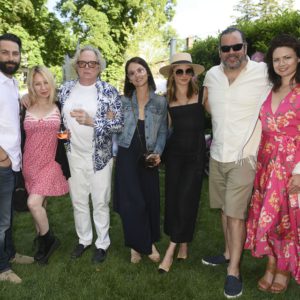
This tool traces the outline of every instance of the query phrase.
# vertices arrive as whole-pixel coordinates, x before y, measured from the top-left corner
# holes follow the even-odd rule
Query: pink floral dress
[[[24,127],[26,135],[23,158],[23,172],[26,188],[29,194],[34,194],[46,196],[56,196],[68,193],[68,183],[62,172],[61,167],[55,160],[57,144],[57,132],[60,126],[60,114],[57,107],[53,111],[43,118],[37,118],[27,110],[24,122]]]
[[[272,93],[271,92],[263,105],[260,112],[260,119],[262,123],[262,137],[259,149],[256,174],[253,193],[250,205],[247,223],[247,235],[245,248],[251,250],[253,256],[258,257],[265,255],[270,255],[277,258],[277,267],[282,270],[289,270],[299,285],[300,283],[300,212],[298,194],[289,195],[287,192],[287,185],[295,166],[300,160],[300,84],[295,89],[288,94],[282,101],[274,114],[271,108]]]

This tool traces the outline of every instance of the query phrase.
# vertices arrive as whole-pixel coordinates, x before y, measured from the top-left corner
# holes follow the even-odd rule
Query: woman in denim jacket
[[[160,260],[160,255],[155,247],[154,243],[158,241],[160,236],[160,202],[158,164],[160,163],[160,156],[164,148],[167,134],[167,104],[165,98],[154,93],[156,86],[151,72],[148,65],[142,58],[135,57],[127,61],[125,68],[126,77],[125,78],[124,95],[121,100],[124,114],[124,127],[123,132],[118,135],[118,144],[119,148],[116,163],[116,169],[114,203],[115,211],[119,213],[122,220],[125,239],[125,245],[131,248],[131,263],[138,263],[141,259],[141,254],[146,254],[152,261],[157,262]]]

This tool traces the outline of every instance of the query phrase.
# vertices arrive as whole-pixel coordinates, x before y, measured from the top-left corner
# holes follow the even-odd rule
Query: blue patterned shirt
[[[122,107],[121,101],[118,92],[114,87],[98,78],[95,84],[97,92],[97,110],[94,119],[94,137],[93,135],[94,150],[93,157],[94,171],[98,171],[104,168],[108,162],[112,157],[112,134],[117,133],[121,131],[124,123],[124,119],[121,107]],[[72,80],[64,83],[60,88],[58,94],[58,100],[61,104],[62,110],[66,101],[69,97],[72,90],[78,81],[79,80]],[[109,120],[106,116],[108,111],[114,112],[114,118]],[[67,151],[71,151],[70,140],[66,140],[66,145]]]

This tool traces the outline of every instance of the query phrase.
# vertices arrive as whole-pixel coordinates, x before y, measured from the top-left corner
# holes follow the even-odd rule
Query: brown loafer
[[[14,257],[10,260],[11,263],[22,264],[30,264],[34,263],[34,258],[30,256],[22,255],[18,253],[16,253]]]
[[[0,281],[7,281],[13,283],[18,284],[22,282],[22,279],[18,276],[10,269],[11,270],[8,270],[4,272],[0,273]]]

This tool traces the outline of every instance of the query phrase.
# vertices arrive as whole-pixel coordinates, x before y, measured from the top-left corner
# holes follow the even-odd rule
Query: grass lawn
[[[106,261],[99,265],[92,265],[91,260],[93,249],[86,251],[81,259],[74,261],[70,259],[70,253],[77,242],[71,205],[69,197],[49,199],[48,214],[52,228],[62,242],[61,246],[51,258],[48,266],[40,266],[36,264],[24,266],[18,265],[13,266],[14,271],[23,279],[23,283],[19,285],[0,282],[0,300],[51,299],[63,300],[76,299],[84,299],[88,300],[99,299],[118,299],[146,300],[151,299],[160,300],[207,299],[226,299],[223,295],[223,287],[226,271],[226,266],[212,268],[201,264],[201,259],[204,255],[219,253],[223,248],[223,243],[219,216],[218,212],[209,209],[207,187],[207,180],[205,180],[202,195],[194,241],[190,246],[188,261],[181,262],[175,261],[170,272],[162,275],[157,272],[157,266],[145,256],[140,264],[134,265],[130,263],[130,252],[123,244],[123,233],[119,216],[111,211],[111,244]],[[244,291],[242,299],[300,299],[300,287],[291,279],[288,291],[283,295],[264,294],[256,289],[257,279],[263,274],[265,262],[251,257],[248,252],[244,252],[242,267],[242,273],[244,281]],[[33,255],[32,243],[35,233],[30,213],[16,213],[14,220],[14,232],[15,242],[18,252]],[[169,240],[162,234],[158,247],[162,254],[165,250]]]

